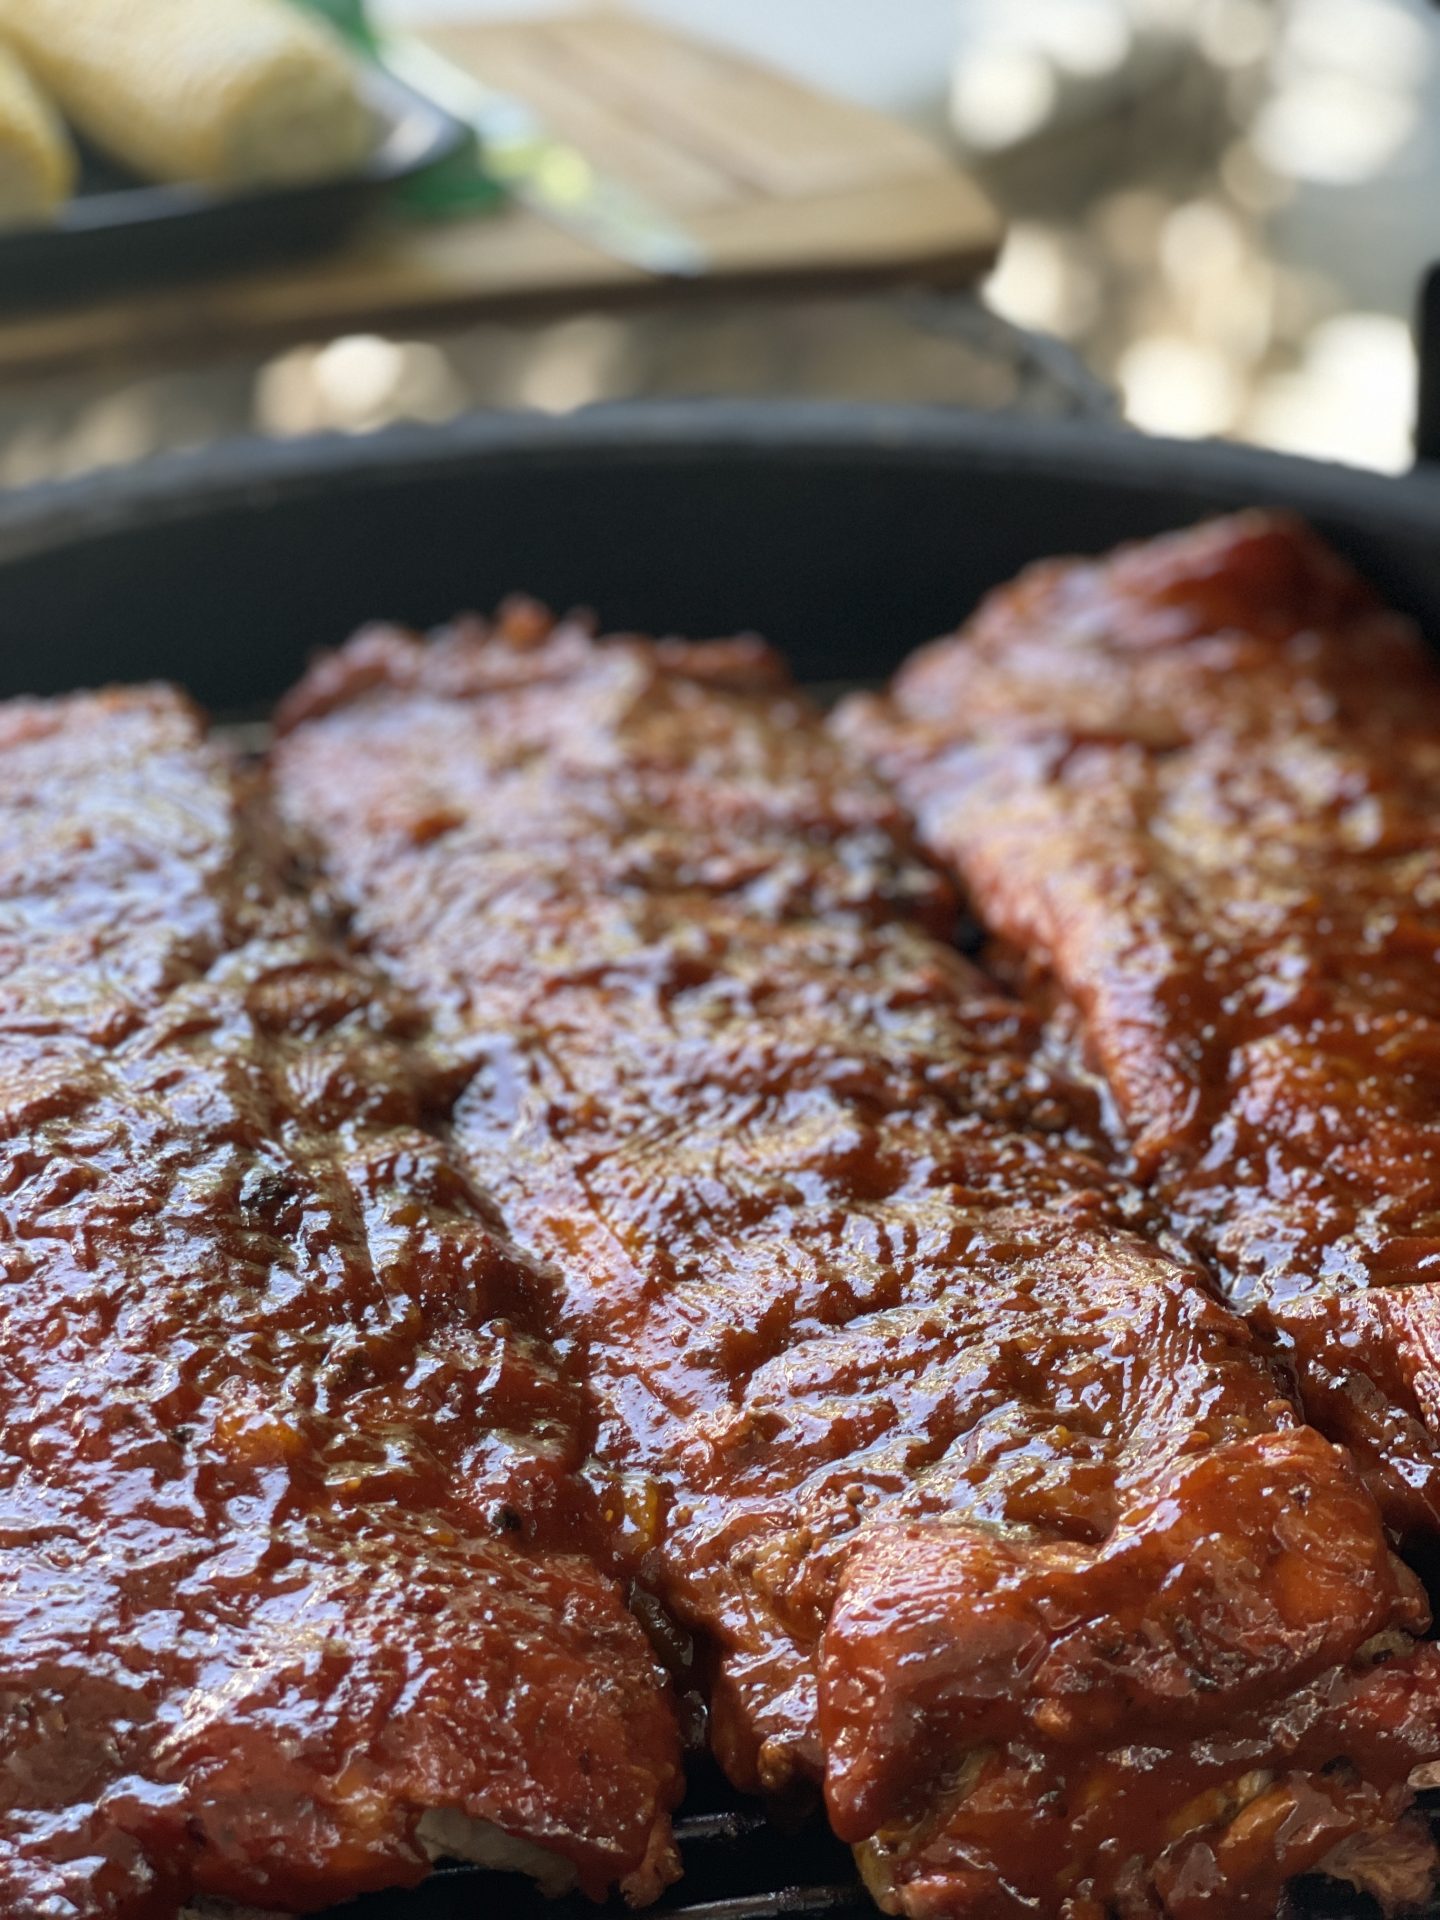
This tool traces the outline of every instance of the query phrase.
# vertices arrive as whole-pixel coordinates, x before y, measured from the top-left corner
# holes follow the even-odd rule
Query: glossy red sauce
[[[678,1788],[677,1736],[664,1687],[612,1574],[614,1488],[587,1467],[595,1420],[586,1393],[543,1336],[550,1282],[514,1249],[426,1124],[449,1096],[412,1008],[338,950],[292,883],[278,831],[178,698],[158,689],[0,708],[0,1911],[10,1920],[170,1920],[192,1894],[303,1911],[425,1874],[427,1811],[492,1823],[598,1894],[620,1877],[651,1893],[671,1869],[666,1811]]]
[[[1095,1100],[1047,1057],[1041,1024],[985,983],[946,943],[953,903],[909,852],[895,807],[839,750],[763,649],[600,643],[520,607],[494,632],[467,625],[431,645],[377,631],[321,665],[290,701],[275,772],[283,809],[312,832],[362,947],[420,999],[471,1076],[454,1112],[454,1143],[520,1243],[552,1264],[564,1292],[561,1313],[604,1408],[598,1448],[630,1484],[646,1579],[700,1643],[719,1754],[737,1781],[773,1789],[814,1778],[885,1905],[916,1915],[1270,1914],[1288,1876],[1322,1865],[1412,1897],[1430,1884],[1429,1840],[1401,1823],[1411,1768],[1440,1752],[1440,1662],[1412,1640],[1427,1612],[1349,1458],[1300,1424],[1284,1377],[1193,1268],[1158,1250],[1141,1197],[1102,1163]]]
[[[1416,634],[1298,524],[1245,515],[1091,562],[1049,562],[992,598],[964,634],[930,648],[902,670],[889,703],[857,704],[841,727],[871,745],[1038,995],[1057,989],[1139,1172],[1177,1229],[1217,1270],[1231,1299],[1296,1355],[1308,1416],[1358,1453],[1395,1528],[1432,1535],[1440,1521],[1440,676]]]

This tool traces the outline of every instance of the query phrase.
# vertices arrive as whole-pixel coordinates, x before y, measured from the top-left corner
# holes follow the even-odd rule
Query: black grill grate
[[[818,1816],[794,1828],[777,1826],[754,1802],[741,1801],[708,1764],[696,1769],[676,1830],[684,1875],[644,1916],[674,1916],[689,1920],[778,1920],[778,1916],[823,1916],[825,1920],[875,1920],[875,1909],[858,1881],[850,1850],[833,1837]],[[523,1879],[458,1865],[441,1865],[422,1886],[410,1892],[374,1895],[332,1911],[324,1920],[476,1920],[482,1913],[512,1920],[637,1920],[618,1900],[600,1908],[579,1897],[548,1901]]]
[[[676,1829],[684,1875],[660,1901],[637,1916],[616,1899],[600,1908],[578,1897],[549,1901],[524,1879],[459,1865],[441,1865],[421,1887],[408,1892],[373,1895],[321,1916],[325,1920],[497,1920],[793,1920],[877,1920],[877,1912],[858,1879],[850,1851],[831,1834],[819,1814],[799,1826],[780,1826],[752,1801],[742,1800],[707,1761],[698,1765]],[[1379,1905],[1338,1882],[1310,1879],[1295,1883],[1282,1902],[1276,1920],[1381,1920]],[[1440,1793],[1424,1796],[1440,1825]],[[1440,1905],[1422,1919],[1440,1920]]]

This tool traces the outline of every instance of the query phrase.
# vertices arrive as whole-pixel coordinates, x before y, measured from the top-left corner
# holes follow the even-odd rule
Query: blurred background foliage
[[[1226,435],[1388,469],[1407,464],[1415,368],[1410,325],[1420,275],[1440,242],[1432,219],[1440,173],[1439,15],[1417,0],[1043,0],[1008,9],[1001,0],[972,0],[962,10],[970,52],[957,62],[951,102],[956,132],[1014,219],[1009,246],[988,292],[1002,313],[1066,338],[1118,392],[1127,418],[1159,433]]]

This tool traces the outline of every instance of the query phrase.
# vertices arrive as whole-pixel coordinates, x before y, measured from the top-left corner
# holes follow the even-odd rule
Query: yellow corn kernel
[[[370,115],[359,93],[354,65],[338,36],[282,0],[0,0],[0,26],[73,126],[99,148],[144,177],[228,186],[312,179],[349,170],[361,161],[373,136]]]
[[[76,169],[74,149],[58,113],[15,54],[0,45],[0,228],[40,223],[48,219],[73,191]]]

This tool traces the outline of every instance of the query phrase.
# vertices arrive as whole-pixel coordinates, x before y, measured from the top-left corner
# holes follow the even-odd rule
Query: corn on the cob
[[[10,38],[74,126],[100,148],[145,177],[225,185],[307,179],[347,170],[361,160],[371,137],[370,117],[359,95],[354,67],[338,37],[282,0],[0,0],[0,31]]]
[[[15,54],[0,44],[0,229],[42,222],[70,195],[77,171],[74,150],[59,115]]]

